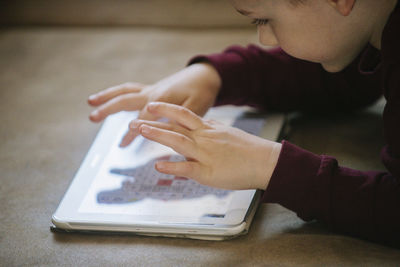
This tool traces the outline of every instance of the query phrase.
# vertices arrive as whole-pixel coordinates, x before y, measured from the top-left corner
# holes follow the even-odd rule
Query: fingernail
[[[89,96],[89,100],[91,100],[91,101],[96,99],[97,97],[98,96],[94,94],[94,95]]]
[[[91,116],[94,117],[98,117],[99,115],[99,114],[98,110],[93,110],[95,111],[91,112]]]
[[[159,171],[164,170],[166,169],[165,163],[164,165],[162,162],[161,162],[156,162],[155,166],[157,170],[161,170]]]

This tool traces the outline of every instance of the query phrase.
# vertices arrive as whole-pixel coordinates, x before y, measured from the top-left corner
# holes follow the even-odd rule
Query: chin
[[[297,49],[297,47],[284,45],[281,44],[280,46],[282,49],[284,51],[289,55],[295,58],[306,61],[314,63],[318,63],[323,64],[321,63],[325,57],[319,54],[311,53],[310,52],[308,49],[306,50]]]
[[[328,72],[329,72],[333,73],[342,71],[346,66],[339,65],[337,64],[333,64],[321,63],[322,67]]]
[[[296,58],[310,62],[321,64],[322,66],[326,71],[334,73],[335,72],[339,72],[343,70],[347,65],[348,64],[341,64],[341,62],[337,60],[330,60],[330,58],[326,56],[326,53],[323,53],[323,51],[310,53],[309,49],[305,50],[294,49],[294,47],[289,46],[281,45],[281,48],[288,54]]]

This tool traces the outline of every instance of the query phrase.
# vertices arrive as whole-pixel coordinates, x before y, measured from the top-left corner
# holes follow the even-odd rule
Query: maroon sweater
[[[353,63],[339,73],[327,73],[320,65],[293,58],[279,48],[267,51],[252,45],[246,47],[232,46],[222,53],[205,56],[197,56],[191,60],[190,64],[207,60],[216,68],[222,80],[222,87],[217,99],[217,105],[226,104],[245,104],[271,110],[286,111],[300,110],[310,112],[349,111],[370,105],[383,94],[387,101],[383,115],[386,146],[382,149],[381,158],[388,171],[361,171],[339,166],[335,158],[324,155],[315,155],[284,140],[277,165],[263,196],[263,201],[278,203],[297,213],[299,217],[307,221],[316,219],[330,226],[333,230],[375,241],[396,245],[400,245],[400,20],[400,6],[399,3],[386,24],[382,38],[382,46],[380,52],[369,45]]]

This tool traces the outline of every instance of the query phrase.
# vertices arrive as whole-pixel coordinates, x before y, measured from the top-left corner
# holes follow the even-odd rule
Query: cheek
[[[319,35],[317,31],[309,30],[309,28],[304,30],[297,26],[293,26],[280,29],[278,28],[275,30],[276,34],[276,38],[279,43],[280,47],[287,53],[292,56],[300,59],[318,63],[324,62],[326,60],[331,57],[334,52],[332,49],[332,43],[323,38]]]

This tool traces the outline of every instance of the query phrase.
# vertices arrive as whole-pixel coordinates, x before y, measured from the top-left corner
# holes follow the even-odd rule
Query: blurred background
[[[81,1],[77,0],[18,0],[12,1],[1,1],[0,22],[4,25],[35,25],[46,26],[50,25],[55,26],[144,26],[197,27],[248,27],[247,20],[232,9],[227,1],[221,0],[137,0],[85,0]]]

